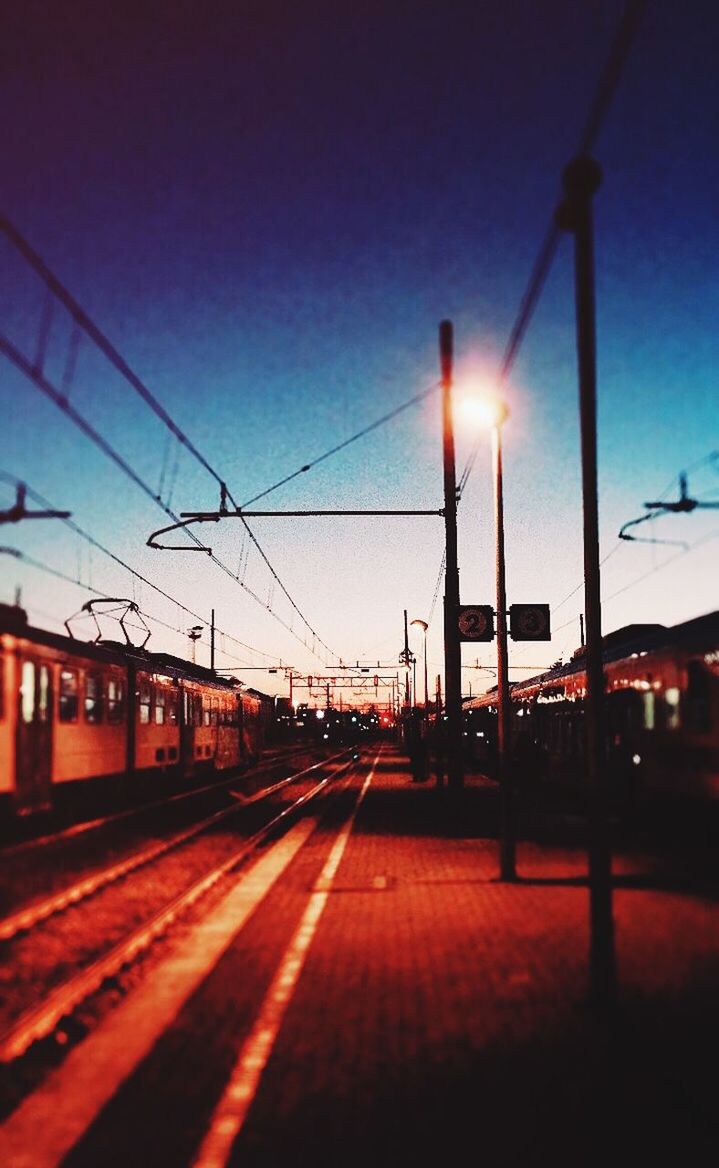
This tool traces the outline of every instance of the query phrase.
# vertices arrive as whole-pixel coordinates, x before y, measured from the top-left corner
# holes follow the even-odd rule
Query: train
[[[117,642],[85,642],[29,626],[26,612],[18,606],[0,605],[0,817],[7,821],[79,802],[80,796],[120,792],[130,794],[162,779],[184,781],[204,772],[226,772],[252,764],[261,757],[273,715],[274,698],[255,690],[245,690],[236,678],[223,679],[204,668],[167,654],[158,654]]]
[[[654,801],[658,803],[719,805],[719,612],[715,612],[669,627],[658,624],[634,624],[603,637],[603,668],[605,683],[604,718],[608,790],[614,806],[635,811]],[[546,781],[579,789],[584,772],[584,710],[586,691],[586,650],[578,648],[570,661],[510,686],[510,755],[520,789]],[[491,772],[496,753],[497,689],[466,701],[463,711],[465,739],[475,758]]]

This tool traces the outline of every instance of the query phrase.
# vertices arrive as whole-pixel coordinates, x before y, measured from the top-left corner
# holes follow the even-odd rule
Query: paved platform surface
[[[64,1168],[191,1168],[238,1057],[257,1022],[258,1001],[267,996],[284,964],[291,987],[273,1030],[272,1008],[263,1040],[267,1051],[242,1126],[222,1158],[201,1165],[334,1167],[484,1164],[491,1166],[706,1165],[717,1159],[717,1054],[719,1034],[719,880],[677,875],[661,856],[618,849],[613,863],[618,987],[615,1006],[600,1010],[589,1004],[589,904],[583,820],[575,816],[523,815],[515,884],[498,880],[498,799],[495,785],[472,773],[456,799],[433,782],[412,783],[405,758],[394,746],[384,746],[350,826],[361,777],[303,847],[205,981],[61,1163]],[[295,981],[286,956],[313,901],[318,909]]]
[[[636,856],[616,856],[614,906],[619,986],[616,1008],[599,1012],[588,1005],[589,926],[586,853],[575,823],[555,823],[518,843],[518,883],[498,882],[496,788],[470,776],[457,806],[431,784],[412,784],[402,755],[385,748],[355,824],[318,932],[247,1123],[235,1147],[231,1164],[393,1165],[483,1163],[494,1166],[706,1163],[717,1159],[717,1039],[719,1035],[719,919],[716,900],[704,890],[671,889],[656,868]]]

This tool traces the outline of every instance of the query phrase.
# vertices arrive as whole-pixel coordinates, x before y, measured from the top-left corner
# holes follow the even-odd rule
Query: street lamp
[[[498,765],[502,810],[502,835],[500,847],[500,875],[502,880],[516,880],[516,851],[514,809],[514,775],[508,761],[510,730],[510,700],[508,668],[507,613],[504,535],[502,439],[502,426],[508,415],[508,409],[504,400],[498,399],[492,431],[492,447],[495,511],[496,589],[498,714]]]
[[[462,404],[463,412],[472,415],[480,424],[491,426],[495,514],[496,608],[498,719],[497,748],[497,765],[502,811],[502,824],[500,846],[500,879],[508,881],[516,880],[516,851],[514,809],[514,777],[508,761],[510,733],[510,699],[508,669],[508,650],[503,493],[502,427],[509,414],[506,402],[499,396],[466,399]]]
[[[425,716],[426,718],[428,707],[428,686],[427,663],[427,637],[428,623],[420,619],[415,619],[411,621],[411,625],[420,627],[423,631],[423,647],[424,669],[424,700]]]
[[[196,642],[201,636],[204,630],[203,626],[196,625],[187,630],[187,634],[191,642],[192,650],[192,663],[196,665]]]

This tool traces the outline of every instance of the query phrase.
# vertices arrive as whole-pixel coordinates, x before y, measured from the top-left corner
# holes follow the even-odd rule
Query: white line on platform
[[[114,1010],[89,1038],[77,1046],[58,1069],[0,1125],[0,1164],[5,1168],[55,1168],[79,1140],[114,1093],[151,1050],[158,1038],[172,1023],[186,1001],[219,960],[252,913],[318,824],[315,818],[298,823],[254,864],[208,917],[197,925],[176,951],[152,971],[145,982]]]
[[[357,812],[374,775],[379,752],[367,776],[351,815],[338,836],[310,897],[308,905],[297,929],[277,969],[252,1030],[242,1048],[224,1093],[213,1114],[208,1131],[193,1164],[193,1168],[225,1168],[234,1142],[244,1123],[275,1042],[284,1014],[296,988],[305,960],[327,901],[332,883],[351,833]]]

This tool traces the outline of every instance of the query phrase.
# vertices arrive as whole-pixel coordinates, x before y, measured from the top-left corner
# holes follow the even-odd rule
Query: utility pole
[[[453,370],[453,325],[446,319],[439,324],[439,336],[442,394],[444,501],[446,557],[444,608],[445,696],[447,720],[447,775],[449,788],[456,790],[463,787],[461,705],[461,649],[458,624],[459,586],[457,544],[457,502],[454,437],[451,394]]]
[[[500,876],[503,881],[516,881],[516,851],[514,774],[509,754],[511,713],[508,662],[506,581],[504,530],[503,477],[502,439],[501,433],[502,417],[492,430],[496,544],[496,609],[497,633],[498,756],[502,822],[500,849]]]
[[[591,157],[581,156],[572,160],[563,171],[564,198],[557,215],[558,227],[573,234],[575,242],[575,291],[584,528],[584,555],[587,689],[585,703],[586,743],[590,809],[589,875],[590,897],[590,994],[598,1005],[607,1005],[615,999],[616,977],[611,875],[611,855],[608,829],[604,735],[604,680],[602,654],[597,471],[595,296],[592,199],[602,182],[601,168]]]
[[[411,704],[410,683],[410,664],[412,664],[414,659],[409,649],[408,632],[408,621],[407,610],[404,610],[404,647],[399,656],[400,663],[403,663],[405,668],[405,706],[409,708]]]
[[[585,643],[584,626],[584,614],[580,612],[579,616],[580,626],[580,646],[584,647]]]
[[[215,673],[215,611],[213,607],[211,611],[210,650],[210,669],[213,674]]]

